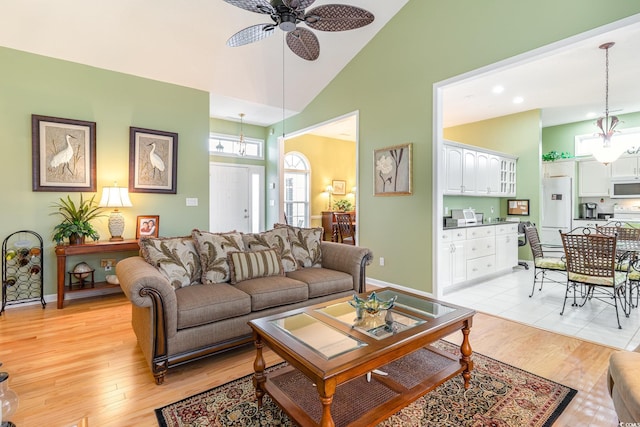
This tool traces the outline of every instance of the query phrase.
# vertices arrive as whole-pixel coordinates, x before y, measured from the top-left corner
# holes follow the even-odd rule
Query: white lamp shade
[[[99,204],[100,207],[111,207],[115,208],[124,207],[133,207],[129,197],[127,188],[114,186],[112,187],[103,187],[102,196],[101,200]]]
[[[597,161],[606,165],[615,161],[622,155],[625,150],[624,144],[617,144],[605,143],[592,151],[592,154]]]

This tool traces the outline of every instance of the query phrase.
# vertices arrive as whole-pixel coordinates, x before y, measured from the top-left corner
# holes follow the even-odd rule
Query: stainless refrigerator
[[[572,228],[572,212],[573,208],[572,193],[572,181],[570,177],[555,177],[542,179],[542,214],[540,232],[540,238],[542,243],[551,244],[562,244],[559,232],[569,232]]]

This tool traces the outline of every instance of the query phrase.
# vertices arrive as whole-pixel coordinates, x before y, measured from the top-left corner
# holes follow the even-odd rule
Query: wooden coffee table
[[[366,426],[378,423],[457,374],[462,373],[465,388],[469,387],[470,375],[473,365],[469,334],[475,311],[396,289],[384,288],[375,291],[379,298],[386,300],[397,294],[397,300],[393,309],[357,320],[355,309],[348,304],[349,297],[250,321],[254,335],[256,350],[253,380],[259,407],[266,392],[296,422],[302,426]],[[460,329],[463,335],[459,358],[436,348],[430,344]],[[286,361],[290,366],[266,375],[262,350],[265,344]],[[368,293],[359,295],[366,299]]]

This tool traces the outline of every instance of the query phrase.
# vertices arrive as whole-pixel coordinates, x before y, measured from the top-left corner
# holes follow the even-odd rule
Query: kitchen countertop
[[[446,226],[442,229],[447,230],[463,228],[479,227],[488,226],[493,226],[503,224],[518,224],[518,222],[512,221],[491,221],[493,222],[479,223],[474,223],[462,225],[454,226]]]

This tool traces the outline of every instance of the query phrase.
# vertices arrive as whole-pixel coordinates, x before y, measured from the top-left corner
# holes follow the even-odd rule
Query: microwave
[[[636,179],[630,179],[626,180],[611,180],[610,197],[613,198],[636,198],[640,199],[640,180]]]

